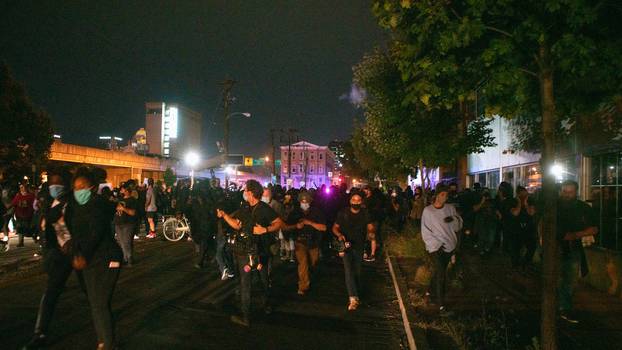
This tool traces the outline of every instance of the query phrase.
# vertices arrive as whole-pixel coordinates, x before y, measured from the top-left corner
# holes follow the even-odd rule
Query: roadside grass
[[[539,349],[537,338],[532,339],[532,343],[526,346],[520,339],[516,331],[519,326],[519,317],[511,310],[504,310],[497,300],[481,300],[481,305],[478,312],[456,312],[450,317],[441,317],[437,314],[421,311],[427,309],[425,294],[431,278],[429,259],[418,227],[407,223],[401,232],[397,232],[392,227],[387,227],[387,234],[384,245],[387,252],[394,258],[415,261],[416,267],[405,276],[409,281],[408,302],[416,311],[416,319],[413,323],[425,330],[431,345],[439,349],[461,349],[465,350],[478,349]],[[462,273],[456,274],[448,273],[450,288],[463,288]]]

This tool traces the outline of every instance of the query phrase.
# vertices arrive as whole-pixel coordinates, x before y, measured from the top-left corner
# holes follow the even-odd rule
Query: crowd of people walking
[[[251,324],[253,273],[258,275],[261,299],[257,303],[266,314],[272,313],[273,303],[271,299],[272,271],[277,259],[286,264],[296,263],[298,280],[291,289],[303,298],[313,286],[320,259],[337,256],[343,261],[345,286],[348,296],[347,310],[355,311],[360,304],[362,264],[374,262],[381,250],[387,224],[400,233],[406,225],[419,229],[430,259],[432,277],[428,294],[429,302],[442,313],[446,312],[447,267],[459,263],[459,251],[469,244],[485,259],[497,250],[507,255],[513,271],[520,273],[530,267],[539,242],[538,224],[541,213],[537,198],[523,187],[514,188],[504,181],[495,189],[482,188],[479,184],[459,192],[456,184],[441,184],[434,189],[390,187],[384,191],[380,188],[368,186],[348,189],[345,185],[305,189],[285,189],[277,185],[263,186],[255,180],[248,180],[243,188],[222,188],[212,180],[194,183],[179,179],[173,187],[148,178],[143,185],[131,179],[114,189],[106,186],[106,172],[97,168],[80,168],[72,173],[63,167],[48,170],[48,180],[34,191],[26,182],[19,185],[18,192],[13,195],[5,185],[2,192],[3,241],[8,237],[10,222],[19,237],[18,247],[23,246],[24,237],[31,237],[42,246],[47,285],[41,300],[33,338],[25,348],[32,349],[45,345],[54,310],[68,278],[74,271],[88,298],[97,335],[98,348],[109,349],[116,347],[111,300],[120,271],[137,263],[132,249],[135,239],[157,239],[159,216],[182,216],[189,219],[196,256],[194,266],[198,269],[209,268],[212,261],[222,280],[237,278],[239,286],[239,313],[231,316],[231,322],[247,327]],[[587,273],[583,246],[592,242],[597,229],[590,207],[577,199],[577,184],[569,180],[561,185],[558,238],[561,244],[562,273],[559,291],[561,317],[570,322],[576,322],[572,315],[572,295],[579,271]]]

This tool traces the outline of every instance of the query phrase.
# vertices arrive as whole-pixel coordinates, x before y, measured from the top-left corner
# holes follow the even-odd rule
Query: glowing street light
[[[191,182],[190,187],[192,190],[194,183],[194,168],[198,165],[200,161],[200,157],[198,153],[193,151],[189,151],[185,156],[185,163],[189,166],[191,170],[190,171]]]

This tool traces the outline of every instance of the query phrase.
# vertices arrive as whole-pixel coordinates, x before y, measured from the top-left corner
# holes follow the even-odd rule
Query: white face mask
[[[267,204],[271,203],[270,202],[270,198],[265,196],[262,196],[261,201]]]
[[[309,209],[310,208],[310,204],[308,203],[300,203],[300,206],[303,211],[305,211]]]

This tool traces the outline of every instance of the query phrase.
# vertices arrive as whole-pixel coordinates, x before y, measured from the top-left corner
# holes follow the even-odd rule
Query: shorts
[[[368,232],[367,236],[367,240],[372,241],[374,241],[376,239],[376,235],[375,232]]]
[[[146,217],[147,218],[156,219],[157,213],[158,212],[147,212],[145,213]]]

